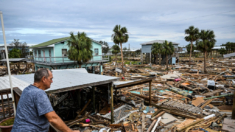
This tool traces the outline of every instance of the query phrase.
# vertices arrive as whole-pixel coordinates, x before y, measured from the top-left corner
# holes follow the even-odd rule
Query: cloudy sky
[[[235,0],[152,0],[119,0],[117,1],[111,0],[32,0],[0,0],[0,10],[3,14],[7,44],[11,43],[15,39],[20,39],[21,42],[26,42],[28,45],[33,44],[38,44],[52,39],[69,36],[69,32],[85,32],[87,36],[95,40],[100,41],[100,40],[108,42],[111,47],[113,44],[111,37],[114,26],[118,24],[127,28],[130,38],[125,45],[127,47],[129,43],[131,48],[140,48],[141,43],[154,40],[166,40],[176,42],[183,46],[189,44],[184,39],[184,30],[192,25],[200,29],[209,29],[214,31],[217,41],[216,45],[220,45],[229,41],[235,42]],[[0,44],[3,44],[3,39],[2,32],[0,32]]]

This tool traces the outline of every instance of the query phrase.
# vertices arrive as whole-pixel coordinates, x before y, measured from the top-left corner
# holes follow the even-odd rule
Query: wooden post
[[[113,86],[111,82],[109,85],[110,86],[111,85],[110,93],[111,95],[111,106],[110,104],[111,108],[111,124],[114,123],[114,116],[113,103]]]
[[[82,100],[81,95],[81,89],[79,89],[78,92],[78,105],[80,109],[81,107],[81,98]]]
[[[117,98],[117,89],[115,89],[115,95]]]
[[[232,114],[232,119],[235,119],[235,89],[234,92],[233,97],[233,101]]]
[[[95,87],[93,85],[92,89],[93,93],[93,112],[95,112]]]
[[[151,105],[151,82],[153,81],[150,81],[149,84],[149,105]]]
[[[2,104],[3,116],[5,120],[5,111],[4,107],[3,96],[1,92],[1,95]]]
[[[118,98],[117,95],[117,89],[115,89],[115,101],[116,103]],[[114,85],[114,87],[115,87],[115,86]]]
[[[145,126],[145,115],[146,114],[142,113],[142,132],[144,132]]]
[[[11,115],[10,108],[9,97],[8,93],[6,94],[7,96],[8,106],[9,118]]]

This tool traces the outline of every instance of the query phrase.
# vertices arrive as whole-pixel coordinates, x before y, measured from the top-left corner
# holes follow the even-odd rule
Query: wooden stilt
[[[95,87],[92,87],[93,95],[93,112],[95,112]]]
[[[81,89],[79,89],[78,92],[78,105],[80,109],[81,107],[81,98],[82,100],[81,95]]]
[[[110,104],[111,108],[111,124],[114,123],[114,116],[113,103],[113,88],[112,83],[109,84],[111,88],[110,90],[111,98],[111,106]]]

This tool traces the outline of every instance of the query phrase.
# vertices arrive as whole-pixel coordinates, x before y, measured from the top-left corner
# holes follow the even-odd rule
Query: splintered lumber
[[[151,124],[147,131],[148,132],[150,132],[157,120],[154,120]]]
[[[161,118],[160,116],[152,129],[152,131],[150,132],[154,132],[156,128],[157,127],[159,122],[160,122]]]
[[[180,84],[180,88],[181,87],[188,89],[192,91],[196,91],[195,90],[187,86]]]
[[[145,115],[146,114],[142,113],[142,132],[144,132],[145,124]]]
[[[153,120],[161,116],[165,113],[165,111],[161,111],[160,113],[155,116],[151,118]]]
[[[99,120],[96,118],[90,115],[88,115],[88,118],[93,119],[91,120],[95,121],[95,124],[108,124],[108,121],[103,120]]]
[[[175,120],[171,121],[163,125],[156,128],[157,129],[162,129],[163,127],[168,125],[177,121],[178,120]]]
[[[124,125],[120,124],[109,124],[109,127],[122,127]]]
[[[204,100],[212,99],[217,98],[229,96],[232,96],[234,94],[232,93],[228,94],[226,94],[218,96],[213,96],[208,98],[204,98]]]
[[[75,124],[80,121],[84,120],[86,117],[82,117],[84,118],[74,120],[74,121],[67,123],[66,125],[69,127],[73,126]]]
[[[146,100],[149,100],[149,96],[139,95],[140,94],[131,93],[131,95],[137,96]],[[158,99],[156,99],[152,98],[153,101],[158,101]]]
[[[111,121],[111,119],[98,115],[93,115],[93,116],[104,119],[110,121]]]
[[[211,92],[208,92],[202,95],[205,96],[212,96],[218,93],[220,93],[224,90],[218,89]]]
[[[213,101],[213,99],[209,99],[211,100],[207,100],[201,107],[202,109]]]
[[[182,112],[184,111],[181,112],[180,110],[176,111],[177,110],[171,110],[171,109],[166,107],[162,107],[158,105],[154,104],[151,105],[154,106],[163,110],[168,113],[180,116],[187,118],[197,119],[195,118],[200,117],[202,116],[200,114],[196,115],[198,114],[192,114],[191,112],[191,114],[188,112]],[[148,104],[148,102],[146,101],[144,102]]]
[[[181,79],[186,80],[194,84],[195,85],[197,85],[197,82],[196,82],[189,80],[186,79],[181,76]],[[199,87],[206,89],[208,91],[210,91],[207,87],[201,86]],[[179,85],[183,87],[185,86],[181,85]],[[186,89],[187,87],[188,86],[185,87]],[[189,88],[190,87],[188,87],[188,88]]]
[[[78,115],[82,114],[87,107],[91,101],[91,99],[89,99],[89,101],[87,103],[79,113]]]
[[[210,115],[201,119],[195,121],[181,128],[176,129],[180,132],[188,128],[188,127],[193,126],[197,124],[210,118],[216,117],[215,116],[215,114],[211,114],[213,115]]]
[[[188,93],[179,88],[174,87],[171,85],[167,83],[167,84],[170,88],[168,89],[175,93],[182,95],[189,98],[192,98],[192,96]]]

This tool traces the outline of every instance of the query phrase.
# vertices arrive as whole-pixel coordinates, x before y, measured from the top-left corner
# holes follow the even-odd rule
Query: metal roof
[[[95,86],[110,83],[113,81],[115,81],[119,78],[110,76],[100,75],[96,74],[84,73],[84,68],[82,69],[75,69],[57,70],[52,70],[53,76],[53,83],[51,84],[51,88],[47,89],[46,92],[49,93],[55,93],[68,91],[76,89],[84,88],[90,86]],[[27,83],[32,84],[34,81],[34,74],[25,74],[23,75],[15,75],[15,77]],[[24,88],[19,88],[23,91]]]
[[[27,83],[21,80],[16,78],[13,76],[11,76],[12,81],[12,85],[13,87],[17,87],[21,89],[23,89],[31,84],[29,83]],[[0,87],[0,91],[3,90],[10,89],[9,77],[7,76],[3,77],[0,77],[0,85],[1,83]],[[8,97],[5,95],[3,95],[3,98],[5,99]],[[10,98],[11,98],[11,94],[8,94]],[[0,98],[1,100],[1,96]]]
[[[26,61],[26,58],[9,58],[9,62],[13,62]],[[3,59],[1,60],[0,61],[4,61],[5,63],[6,59]]]
[[[161,44],[165,42],[165,40],[155,40],[147,42],[140,44],[143,45],[152,45],[154,43],[161,43]],[[172,42],[173,45],[177,45],[175,44],[179,45],[179,43]],[[167,41],[170,42],[172,41]]]
[[[211,49],[220,49],[225,48],[225,46],[215,46]]]
[[[64,38],[53,39],[39,44],[31,46],[30,48],[35,48],[46,47],[50,45],[55,44],[57,43],[66,41],[70,39],[70,37],[62,37]],[[92,39],[91,40],[96,43],[101,45],[101,43],[99,43],[99,42]]]

